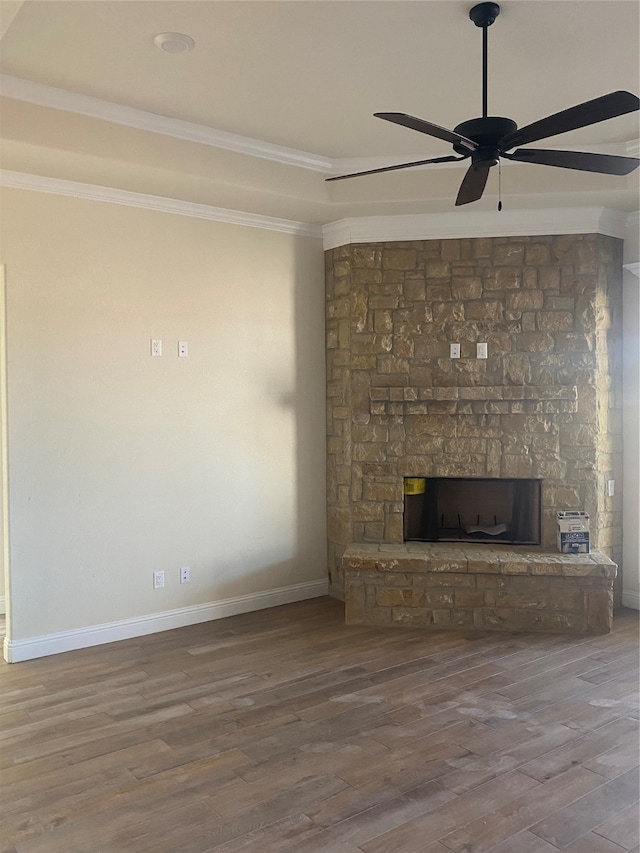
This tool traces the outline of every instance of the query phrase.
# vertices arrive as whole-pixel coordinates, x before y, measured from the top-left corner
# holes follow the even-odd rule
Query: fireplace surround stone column
[[[330,590],[335,597],[344,598],[343,553],[352,544],[401,544],[403,540],[403,477],[541,478],[542,482],[542,552],[556,552],[556,509],[581,509],[590,514],[592,547],[620,565],[622,548],[621,507],[621,309],[622,241],[595,233],[574,235],[427,240],[346,245],[326,251],[327,400],[327,496]],[[488,358],[475,357],[478,342],[488,343]],[[461,358],[449,358],[449,343],[460,343]],[[615,480],[615,495],[608,495],[607,482]]]

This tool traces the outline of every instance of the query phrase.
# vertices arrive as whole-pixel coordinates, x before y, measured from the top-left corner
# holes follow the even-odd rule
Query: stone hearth
[[[346,622],[352,624],[446,628],[471,628],[512,631],[519,630],[579,634],[601,634],[611,631],[613,608],[613,583],[617,566],[602,553],[571,555],[532,552],[522,548],[496,548],[465,544],[408,543],[404,545],[355,545],[347,548],[342,560],[346,585]]]
[[[535,479],[540,481],[540,547],[530,548],[530,580],[537,580],[539,554],[548,556],[546,579],[585,577],[583,600],[593,579],[586,575],[561,575],[558,566],[579,564],[556,562],[556,510],[584,510],[591,518],[591,557],[584,565],[607,565],[621,561],[621,397],[620,393],[621,241],[596,234],[411,241],[342,246],[327,252],[327,418],[329,570],[331,594],[342,599],[353,547],[395,545],[404,546],[404,478],[476,478]],[[461,358],[450,358],[449,344],[460,343]],[[488,358],[477,358],[477,343],[487,343]],[[616,481],[615,496],[607,495],[607,480]],[[487,543],[484,561],[495,566]],[[539,609],[534,600],[521,614]],[[522,615],[521,628],[529,628],[530,620]],[[482,607],[490,607],[488,591]]]

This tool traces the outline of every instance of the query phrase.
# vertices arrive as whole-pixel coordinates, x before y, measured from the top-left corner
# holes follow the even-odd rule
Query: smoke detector
[[[187,52],[191,50],[195,47],[195,41],[189,36],[185,34],[174,32],[165,32],[155,36],[153,40],[155,45],[162,50],[166,52],[175,54]]]

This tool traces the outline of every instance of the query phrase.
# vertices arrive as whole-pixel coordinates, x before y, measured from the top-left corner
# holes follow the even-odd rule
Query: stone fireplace
[[[343,599],[347,583],[377,609],[379,623],[437,624],[425,592],[432,580],[422,580],[418,595],[416,560],[427,567],[451,557],[455,575],[467,573],[465,615],[457,622],[440,612],[438,624],[487,625],[486,609],[500,610],[496,596],[478,595],[478,579],[469,584],[470,565],[490,566],[484,573],[545,578],[545,595],[536,595],[533,582],[529,604],[518,591],[524,609],[556,613],[546,623],[558,630],[591,630],[584,619],[559,620],[556,602],[567,599],[569,612],[577,613],[579,597],[593,611],[597,591],[610,611],[612,579],[621,557],[621,495],[620,350],[622,241],[597,234],[578,235],[432,240],[346,245],[326,252],[329,577],[332,595]],[[418,478],[443,484],[454,481],[502,482],[502,492],[536,482],[537,533],[499,539],[477,533],[416,535],[417,508],[405,496],[405,481]],[[579,559],[557,553],[555,511],[575,509],[590,513],[592,553]],[[473,515],[440,508],[443,530],[473,526]],[[403,601],[421,602],[423,621],[404,618]],[[477,520],[477,526],[494,527],[508,523],[488,507],[488,516]],[[388,567],[381,554],[406,560],[404,566]],[[397,595],[380,594],[384,574]],[[513,629],[514,614],[493,626]],[[553,580],[563,579],[557,594],[549,595]],[[460,358],[451,358],[452,343],[460,344]],[[478,344],[486,344],[486,357],[479,357]],[[395,601],[382,612],[382,600]],[[595,621],[603,631],[602,614]]]

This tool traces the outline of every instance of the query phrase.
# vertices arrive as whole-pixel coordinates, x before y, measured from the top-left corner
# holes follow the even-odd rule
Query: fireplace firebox
[[[541,479],[430,477],[426,478],[404,478],[404,541],[472,542],[492,544],[537,545],[541,544]]]

